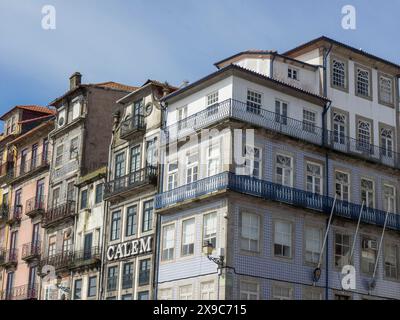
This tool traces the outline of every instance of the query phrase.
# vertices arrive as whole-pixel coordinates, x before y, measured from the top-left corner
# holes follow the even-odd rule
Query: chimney
[[[69,78],[70,82],[70,90],[72,90],[79,86],[81,83],[82,76],[79,72],[76,72]]]

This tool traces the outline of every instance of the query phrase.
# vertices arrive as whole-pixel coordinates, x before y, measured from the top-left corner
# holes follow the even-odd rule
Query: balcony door
[[[13,231],[11,234],[10,241],[10,245],[9,260],[11,261],[15,261],[17,258],[17,251],[16,253],[17,247],[17,243],[18,231]]]
[[[41,224],[37,223],[33,225],[32,238],[32,250],[34,253],[38,253],[35,251],[37,251],[40,245],[40,225]]]
[[[37,143],[32,146],[31,157],[31,170],[35,168],[38,164],[37,158],[38,154],[38,145]]]
[[[44,186],[44,179],[42,179],[37,181],[36,191],[35,204],[35,209],[43,209],[44,207],[44,193],[45,195]]]
[[[129,183],[132,184],[140,181],[141,177],[140,178],[141,159],[141,155],[140,144],[136,146],[132,147],[130,153],[130,172]]]
[[[133,121],[132,125],[137,128],[140,123],[141,116],[143,115],[143,100],[138,100],[140,101],[136,101],[133,106]]]
[[[46,138],[43,140],[42,155],[42,163],[43,165],[46,164],[48,155],[48,145],[49,143],[48,138]]]
[[[117,154],[115,158],[115,167],[114,176],[115,180],[114,185],[114,189],[116,189],[112,191],[116,191],[122,188],[123,186],[123,179],[121,179],[125,174],[125,153],[122,152],[122,153]]]
[[[6,293],[6,299],[9,300],[12,298],[12,291],[14,284],[14,272],[9,272],[7,275]]]
[[[87,234],[86,234],[84,238],[84,250],[83,255],[85,260],[91,259],[92,251],[91,253],[93,238],[93,234],[91,233]]]
[[[19,217],[22,211],[22,207],[21,203],[22,197],[22,190],[20,189],[15,192],[14,207],[14,213],[13,211],[14,217]]]
[[[20,174],[24,174],[25,173],[27,168],[26,169],[26,165],[27,159],[28,149],[24,149],[23,151],[22,149],[21,156],[20,173]]]
[[[34,266],[29,268],[28,290],[27,295],[28,299],[32,299],[36,298],[36,284],[37,270],[37,266]]]

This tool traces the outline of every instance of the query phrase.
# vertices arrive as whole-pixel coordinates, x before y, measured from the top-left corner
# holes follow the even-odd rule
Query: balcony
[[[15,225],[20,224],[22,217],[22,205],[16,205],[18,206],[10,207],[9,210],[9,214],[6,223],[11,227]]]
[[[0,222],[5,221],[7,220],[9,213],[9,206],[5,204],[1,204],[3,205],[0,205]]]
[[[26,215],[32,219],[39,215],[44,213],[45,212],[46,198],[45,196],[38,196],[40,197],[35,197],[30,199],[26,201],[25,214]]]
[[[125,120],[121,123],[120,134],[120,138],[126,140],[132,139],[140,135],[140,134],[144,134],[146,128],[145,124],[144,117],[143,115],[135,115],[135,116],[126,120]]]
[[[105,199],[110,200],[115,197],[122,197],[127,195],[134,191],[139,187],[143,187],[147,185],[155,185],[157,182],[157,168],[152,166],[147,166],[147,167],[131,173],[127,175],[117,178],[110,182],[106,183],[105,190]]]
[[[38,284],[34,283],[36,284],[30,284],[12,288],[9,292],[5,291],[6,292],[2,292],[1,297],[2,300],[34,300],[38,299]]]
[[[4,184],[9,182],[14,176],[14,163],[11,161],[9,161],[1,165],[0,166],[0,184]]]
[[[68,219],[72,219],[75,215],[75,201],[70,200],[62,204],[58,205],[57,205],[45,211],[42,222],[43,228],[47,228],[51,227]]]
[[[222,190],[226,191],[230,190],[236,192],[291,205],[301,208],[314,210],[329,215],[333,204],[334,198],[327,196],[315,194],[298,189],[284,186],[267,181],[245,176],[236,175],[233,173],[225,172],[219,174],[157,195],[155,199],[155,205],[156,209],[162,209],[187,202],[205,195],[210,195]],[[334,210],[335,216],[358,221],[361,205],[349,202],[337,200]],[[382,227],[384,224],[386,212],[378,209],[364,207],[361,220],[363,223],[375,225]],[[387,227],[394,230],[400,231],[400,214],[390,213],[388,216]]]
[[[34,243],[32,243],[24,244],[22,248],[22,260],[29,263],[31,261],[39,259],[41,254],[41,243],[42,242],[38,241]]]
[[[325,147],[363,159],[377,163],[400,169],[400,156],[397,152],[374,145],[343,135],[338,136],[336,133],[292,118],[286,117],[274,112],[269,111],[263,108],[257,109],[250,107],[246,103],[231,99],[223,101],[167,127],[161,136],[161,144],[164,145],[187,137],[201,129],[217,124],[230,119],[246,123],[256,128],[262,128],[311,143],[316,145]]]
[[[41,169],[48,168],[49,164],[49,155],[50,154],[47,153],[43,154],[39,154],[32,158],[23,160],[22,161],[21,156],[19,159],[20,165],[16,166],[13,171],[13,177],[12,182],[14,183],[31,176],[35,173],[41,170]]]
[[[54,267],[55,271],[60,272],[66,271],[69,270],[73,262],[73,253],[71,252],[62,252],[64,253],[60,253],[48,256],[41,259],[39,265],[41,270],[46,265]]]
[[[99,266],[101,261],[101,252],[99,247],[94,247],[88,250],[74,251],[73,256],[71,267],[73,269],[82,269],[86,268]]]
[[[17,266],[18,261],[18,249],[12,249],[8,250],[2,249],[4,250],[0,250],[0,267],[8,268]]]

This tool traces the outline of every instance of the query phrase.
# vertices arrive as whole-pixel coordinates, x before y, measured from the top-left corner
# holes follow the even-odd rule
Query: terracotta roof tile
[[[138,87],[131,86],[115,82],[109,81],[110,82],[105,82],[101,83],[93,84],[95,86],[107,88],[121,90],[126,91],[130,91],[130,92],[134,91],[138,89]]]
[[[31,111],[38,113],[49,115],[55,115],[56,113],[57,112],[53,109],[51,109],[46,107],[35,105],[17,105],[8,111],[0,117],[0,120],[4,120],[5,117],[10,113],[16,109],[19,109]]]

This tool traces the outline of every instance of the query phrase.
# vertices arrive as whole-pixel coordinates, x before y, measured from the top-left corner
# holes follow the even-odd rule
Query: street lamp
[[[220,278],[222,274],[222,270],[224,266],[224,260],[223,249],[221,248],[217,257],[212,256],[213,251],[214,247],[212,243],[208,241],[205,241],[203,245],[203,252],[207,257],[210,261],[214,262],[217,266],[218,277],[217,294],[217,298],[219,301],[220,282]]]

